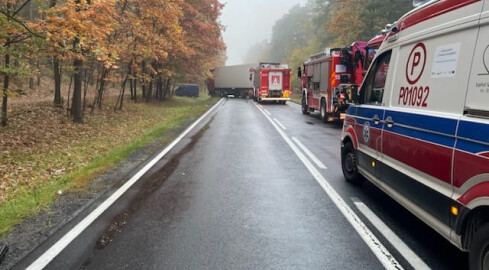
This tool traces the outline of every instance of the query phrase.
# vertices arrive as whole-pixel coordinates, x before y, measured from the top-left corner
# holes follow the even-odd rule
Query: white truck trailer
[[[214,85],[210,87],[209,91],[211,95],[216,96],[225,96],[232,95],[236,97],[246,97],[253,98],[253,83],[250,79],[250,70],[256,67],[258,64],[249,64],[228,66],[216,67],[213,72],[214,78]]]

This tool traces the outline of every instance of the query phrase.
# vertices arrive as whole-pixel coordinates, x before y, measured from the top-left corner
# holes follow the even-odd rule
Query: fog
[[[290,10],[293,6],[300,4],[304,4],[306,0],[220,0],[226,5],[223,10],[221,17],[221,22],[226,28],[223,34],[223,39],[227,46],[227,60],[226,65],[233,65],[244,64],[243,61],[250,47],[264,40],[270,41],[272,30],[274,23]]]

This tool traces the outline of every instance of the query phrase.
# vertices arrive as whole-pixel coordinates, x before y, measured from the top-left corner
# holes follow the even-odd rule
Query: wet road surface
[[[419,268],[423,265],[433,269],[466,269],[466,256],[369,183],[358,186],[349,185],[343,180],[340,164],[340,145],[341,123],[321,123],[316,115],[302,115],[297,105],[257,104],[248,100],[230,99],[224,101],[207,118],[98,219],[70,244],[48,265],[46,269],[381,269],[386,267],[315,179],[323,177],[373,235],[393,256],[401,269]],[[358,202],[365,205],[417,255],[422,264],[417,264],[403,248],[391,243],[388,238],[358,207]],[[20,269],[25,268],[83,217],[79,217],[17,266]],[[283,137],[288,137],[320,175],[314,177]]]

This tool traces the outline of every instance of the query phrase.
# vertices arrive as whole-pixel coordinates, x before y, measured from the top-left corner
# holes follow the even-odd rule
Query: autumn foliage
[[[55,78],[55,97],[54,102],[57,107],[64,106],[63,99],[74,118],[75,122],[82,122],[87,108],[93,109],[101,106],[108,83],[120,85],[120,92],[115,109],[121,109],[126,88],[130,88],[132,100],[162,100],[171,95],[171,90],[176,82],[190,82],[199,83],[207,76],[210,68],[222,62],[225,48],[221,35],[223,28],[219,21],[223,5],[216,0],[70,0],[66,1],[52,0],[37,1],[29,0],[0,0],[0,43],[3,47],[0,51],[0,62],[3,66],[0,73],[7,80],[22,73],[14,70],[11,61],[32,63],[21,70],[26,74],[42,73],[42,69],[48,70],[52,69]],[[61,98],[59,91],[62,72],[72,78],[73,88],[68,97]],[[88,87],[95,88],[97,93],[93,100],[87,100],[86,93]],[[9,97],[9,85],[3,85],[4,101]]]

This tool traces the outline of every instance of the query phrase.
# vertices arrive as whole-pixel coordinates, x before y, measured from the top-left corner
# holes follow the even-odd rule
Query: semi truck
[[[291,91],[291,70],[288,65],[277,63],[260,63],[257,67],[250,69],[250,79],[253,83],[253,94],[254,98],[257,102],[268,101],[278,102],[279,103],[284,104],[290,99]]]
[[[249,75],[250,69],[254,68],[259,64],[245,64],[241,65],[224,66],[217,67],[212,70],[213,77],[208,80],[207,86],[209,90],[209,94],[213,96],[219,96],[223,97],[231,95],[235,97],[253,97],[253,83],[249,79]]]

